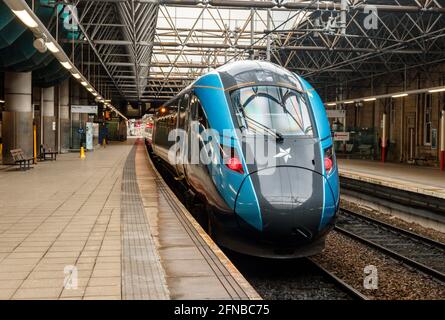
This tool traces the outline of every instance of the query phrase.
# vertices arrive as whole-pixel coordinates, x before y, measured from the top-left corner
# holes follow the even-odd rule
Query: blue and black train
[[[322,101],[313,87],[301,77],[269,62],[255,61],[241,61],[228,64],[200,77],[157,111],[154,121],[153,135],[150,144],[154,154],[166,162],[175,174],[177,180],[182,180],[192,193],[203,202],[208,223],[208,232],[219,245],[241,253],[263,257],[288,258],[308,256],[322,251],[328,231],[332,229],[339,204],[339,180],[330,127]],[[191,160],[196,149],[190,148],[192,141],[198,141],[200,155],[211,157],[211,161],[197,163]],[[259,161],[257,156],[249,157],[252,141],[268,146]],[[186,133],[185,138],[175,134],[181,130]],[[216,136],[207,134],[209,128]],[[212,161],[217,157],[222,161]]]

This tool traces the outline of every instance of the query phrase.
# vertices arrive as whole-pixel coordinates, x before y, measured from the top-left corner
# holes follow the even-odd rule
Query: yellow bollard
[[[106,140],[104,137],[102,141],[102,145],[105,149],[106,145]]]
[[[86,156],[85,155],[84,147],[81,147],[80,152],[80,159],[85,159]]]

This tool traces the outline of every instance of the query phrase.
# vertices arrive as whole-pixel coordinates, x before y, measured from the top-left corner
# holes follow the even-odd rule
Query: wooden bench
[[[35,159],[26,157],[23,152],[22,149],[14,149],[10,151],[10,152],[16,164],[18,164],[21,170],[25,171],[26,170],[31,169],[31,162]]]
[[[50,160],[53,161],[53,160],[56,161],[57,159],[57,152],[53,151],[49,148],[47,148],[43,145],[41,145],[40,148],[40,155],[39,159],[42,161]],[[46,157],[49,156],[50,156],[50,158]]]

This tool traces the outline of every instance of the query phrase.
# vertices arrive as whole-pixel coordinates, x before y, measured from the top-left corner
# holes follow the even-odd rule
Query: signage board
[[[326,110],[328,118],[341,118],[345,117],[345,110]]]
[[[74,113],[82,113],[93,114],[97,114],[98,112],[98,107],[95,105],[72,105],[71,108],[71,112]]]
[[[334,141],[343,141],[345,142],[350,140],[350,133],[348,132],[334,132]]]

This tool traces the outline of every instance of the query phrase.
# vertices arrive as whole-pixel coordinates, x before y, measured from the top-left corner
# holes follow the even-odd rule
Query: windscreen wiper
[[[243,112],[245,118],[250,121],[264,130],[270,133],[276,137],[276,141],[278,142],[282,142],[284,139],[282,134],[259,122],[248,116]]]

